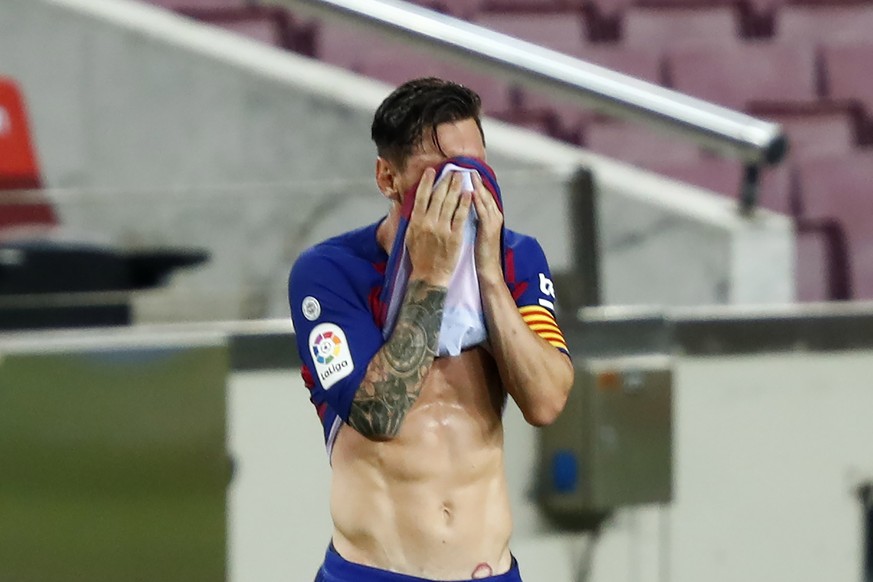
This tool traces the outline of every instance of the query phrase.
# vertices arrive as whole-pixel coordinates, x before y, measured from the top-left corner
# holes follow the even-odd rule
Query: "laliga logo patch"
[[[342,351],[343,341],[332,331],[324,331],[315,338],[312,348],[314,357],[317,362],[321,364],[330,364]]]
[[[309,337],[309,344],[315,366],[315,371],[324,389],[328,389],[340,380],[346,377],[353,371],[354,367],[347,341],[344,333],[340,327],[331,323],[322,323],[313,328]]]

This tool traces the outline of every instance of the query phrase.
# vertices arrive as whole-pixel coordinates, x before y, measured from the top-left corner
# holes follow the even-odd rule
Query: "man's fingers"
[[[451,228],[454,214],[458,206],[459,200],[461,196],[463,181],[462,177],[459,173],[453,172],[451,177],[451,181],[446,194],[442,202],[442,206],[440,210],[439,220],[446,222]]]
[[[453,174],[443,175],[433,186],[429,205],[427,210],[429,217],[433,220],[438,220],[441,212],[443,204],[452,182]]]
[[[493,211],[495,209],[496,205],[491,194],[484,186],[478,173],[473,175],[473,182],[477,197],[483,210],[489,212]],[[478,206],[477,207],[477,212],[481,212]]]
[[[488,199],[491,197],[489,193],[482,188],[476,188],[473,194],[473,200],[475,208],[480,220],[486,221],[490,221],[492,209],[488,204]]]
[[[473,198],[473,192],[460,192],[459,201],[452,217],[452,230],[458,232],[462,230],[467,219]]]
[[[424,215],[427,211],[431,201],[435,171],[433,168],[427,168],[423,173],[416,191],[415,197],[415,201],[410,219],[415,219]]]

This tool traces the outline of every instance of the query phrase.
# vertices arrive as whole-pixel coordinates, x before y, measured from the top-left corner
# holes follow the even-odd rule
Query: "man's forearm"
[[[538,426],[551,424],[563,408],[573,381],[573,367],[569,359],[528,327],[522,318],[506,286],[502,280],[492,285],[483,285],[483,303],[492,351],[505,389],[511,395],[529,423]]]
[[[419,396],[424,378],[437,354],[439,333],[447,289],[443,287],[428,284],[421,280],[410,280],[393,334],[376,354],[369,364],[365,377],[357,391],[350,411],[349,424],[364,436],[374,439],[387,439],[396,436],[407,413]]]

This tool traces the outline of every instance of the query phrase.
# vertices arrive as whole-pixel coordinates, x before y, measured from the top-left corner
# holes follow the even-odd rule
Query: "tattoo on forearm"
[[[437,354],[439,333],[447,289],[443,287],[435,286],[417,280],[410,282],[392,335],[371,361],[365,377],[355,395],[348,423],[366,437],[382,438],[395,437],[406,414],[418,398],[424,378]]]

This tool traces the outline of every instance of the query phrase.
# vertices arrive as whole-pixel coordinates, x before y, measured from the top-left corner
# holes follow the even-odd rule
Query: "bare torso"
[[[472,579],[474,571],[500,573],[510,569],[511,559],[508,546],[512,525],[504,470],[502,412],[505,397],[493,359],[483,348],[474,348],[456,357],[435,359],[419,397],[407,415],[396,438],[379,443],[365,438],[349,426],[342,427],[332,453],[333,472],[331,498],[335,548],[345,558],[356,563],[435,580]]]

